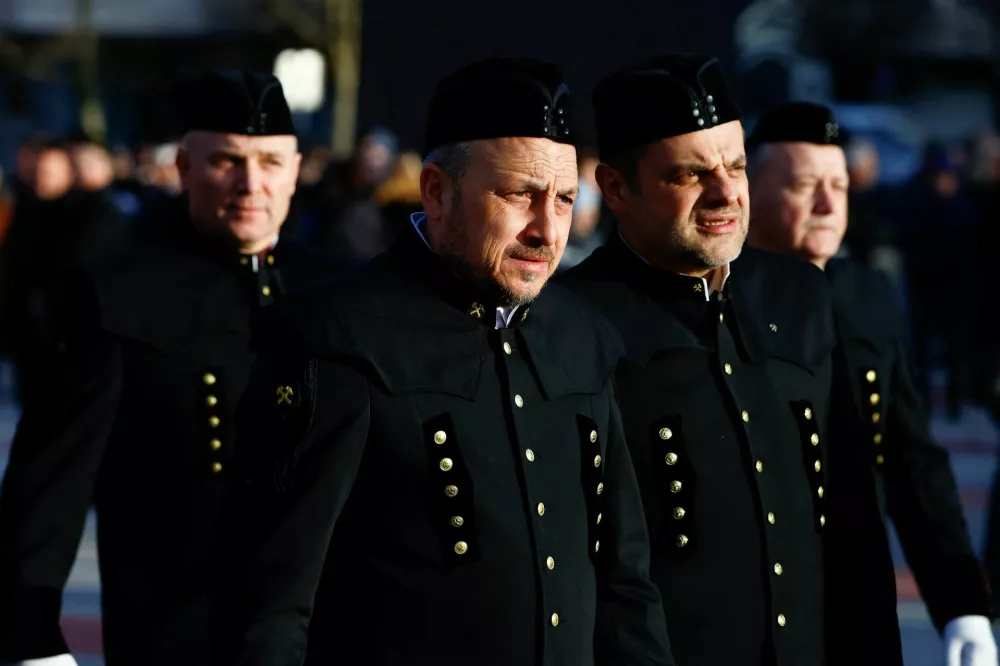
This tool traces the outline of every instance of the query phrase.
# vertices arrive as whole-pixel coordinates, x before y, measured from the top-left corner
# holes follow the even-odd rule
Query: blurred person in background
[[[100,193],[87,192],[76,185],[93,181],[88,173],[78,177],[69,148],[64,142],[50,141],[37,148],[31,182],[18,196],[8,234],[0,251],[0,272],[3,290],[3,315],[8,349],[14,358],[20,399],[26,405],[35,395],[46,393],[46,374],[62,355],[60,335],[66,308],[65,276],[74,270],[97,263],[121,249],[127,241],[127,230],[120,215]]]
[[[602,221],[603,202],[596,178],[596,170],[600,160],[594,149],[581,149],[578,153],[579,185],[579,195],[574,203],[571,229],[565,252],[559,266],[560,270],[568,269],[586,259],[591,253],[605,242],[607,233],[598,227]]]
[[[904,186],[899,198],[900,243],[905,255],[912,317],[913,353],[918,383],[926,405],[933,406],[931,379],[935,361],[942,359],[947,375],[946,406],[950,418],[957,420],[963,400],[969,393],[976,312],[980,310],[977,267],[983,229],[978,205],[952,152],[944,145],[930,144],[926,147],[922,170]],[[934,354],[935,343],[940,343],[944,350],[940,356]]]
[[[886,277],[857,259],[836,259],[848,225],[849,173],[836,118],[826,106],[792,101],[763,115],[750,139],[752,204],[749,245],[796,257],[824,269],[832,287],[839,332],[850,369],[849,379],[859,423],[853,443],[859,456],[874,470],[882,516],[891,518],[935,627],[944,635],[947,666],[997,666],[997,651],[989,620],[991,612],[988,589],[970,539],[948,454],[931,436],[929,418],[913,380],[905,342],[906,327]]]
[[[346,268],[361,265],[389,248],[391,235],[387,230],[379,204],[375,199],[375,193],[390,174],[396,159],[397,143],[395,135],[384,128],[376,128],[360,138],[351,157],[347,160],[339,160],[329,163],[318,188],[315,213],[316,226],[314,232],[315,245],[334,258],[337,264]]]
[[[104,656],[108,666],[171,666],[208,663],[211,586],[226,563],[215,561],[219,511],[234,481],[229,465],[235,443],[234,414],[254,357],[251,341],[251,320],[287,292],[327,273],[327,262],[280,236],[297,178],[300,159],[290,113],[278,81],[270,75],[218,71],[185,85],[178,99],[187,133],[175,161],[185,195],[144,215],[129,251],[70,277],[72,311],[63,337],[64,357],[53,377],[43,385],[44,399],[27,403],[17,428],[0,496],[0,663],[73,664],[59,626],[61,599],[92,501],[97,511]]]
[[[421,156],[412,150],[399,154],[389,177],[379,185],[375,193],[375,201],[381,211],[386,242],[391,244],[408,225],[413,211],[420,208],[421,203],[419,181],[422,164]]]

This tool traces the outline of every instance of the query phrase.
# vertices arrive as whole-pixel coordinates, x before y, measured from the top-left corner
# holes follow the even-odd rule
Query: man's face
[[[522,305],[535,299],[558,265],[566,245],[572,217],[572,206],[578,191],[578,176],[575,147],[541,138],[503,138],[474,142],[466,173],[454,183],[433,164],[425,168],[421,177],[424,208],[427,213],[431,244],[438,253],[469,277],[495,291],[504,305]]]
[[[186,137],[177,159],[183,190],[188,194],[191,217],[204,232],[233,239],[242,252],[251,253],[263,251],[273,242],[288,214],[291,198],[295,191],[301,157],[294,136],[252,136],[193,131]]]
[[[747,234],[749,200],[743,132],[740,122],[734,121],[709,129],[664,139],[650,144],[637,164],[635,188],[631,188],[617,172],[605,165],[599,168],[598,180],[608,206],[618,217],[624,235],[631,246],[653,266],[684,274],[701,275],[729,263],[739,255]]]
[[[751,241],[755,246],[771,251],[795,255],[822,266],[838,252],[847,227],[847,209],[849,180],[844,152],[840,147],[801,142],[774,143],[763,148],[767,151],[754,175]]]

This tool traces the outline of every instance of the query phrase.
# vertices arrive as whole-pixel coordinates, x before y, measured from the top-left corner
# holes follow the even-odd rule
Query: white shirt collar
[[[495,329],[507,328],[514,314],[517,310],[519,306],[508,307],[496,307]],[[433,251],[426,237],[423,232],[423,225],[426,220],[426,214],[423,212],[414,212],[410,218],[411,222],[416,232],[427,247]]]
[[[710,295],[717,292],[721,293],[731,274],[731,264],[728,263],[723,266],[711,272],[711,284],[707,278],[700,278],[703,285],[703,292],[706,302],[710,300]],[[619,229],[618,234],[621,240],[628,249],[646,264],[651,266],[648,261],[630,245]]]

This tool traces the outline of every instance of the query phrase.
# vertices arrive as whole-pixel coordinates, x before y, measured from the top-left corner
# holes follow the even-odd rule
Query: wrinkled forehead
[[[706,129],[665,138],[653,144],[647,153],[661,162],[711,166],[730,162],[745,157],[744,133],[741,121],[732,121],[727,123]]]
[[[498,177],[516,177],[527,180],[548,183],[555,182],[557,187],[576,184],[578,174],[577,153],[574,146],[544,138],[500,138],[474,141],[473,152],[481,167]]]
[[[776,145],[777,153],[783,157],[782,161],[789,172],[793,175],[829,176],[834,177],[847,176],[847,168],[846,155],[841,147],[834,145],[823,145],[805,142],[789,142]]]
[[[273,153],[289,155],[298,151],[298,139],[293,135],[266,135],[262,136],[220,133],[216,132],[195,131],[185,135],[184,144],[189,151],[205,154],[224,152],[248,157],[259,154],[269,154]]]

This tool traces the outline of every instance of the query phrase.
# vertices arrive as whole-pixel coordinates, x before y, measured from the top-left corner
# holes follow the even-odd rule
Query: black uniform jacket
[[[836,512],[837,483],[829,476],[831,425],[838,407],[834,392],[835,338],[829,289],[819,270],[785,258],[745,248],[721,294],[706,295],[706,281],[653,270],[615,233],[604,247],[564,277],[566,284],[592,299],[617,326],[627,351],[615,374],[626,437],[637,469],[653,547],[652,574],[661,591],[674,655],[680,664],[695,666],[772,664],[802,666],[825,663],[825,642],[846,639],[829,635],[829,624],[847,619],[827,616],[831,570],[824,566],[826,543]]]
[[[50,383],[47,399],[28,406],[18,426],[0,498],[0,661],[49,656],[67,651],[59,629],[61,593],[73,563],[89,506],[96,504],[102,591],[104,648],[108,665],[202,664],[211,648],[208,629],[219,512],[231,481],[235,407],[248,378],[253,357],[249,345],[252,313],[286,290],[327,273],[325,261],[285,241],[260,258],[256,274],[251,259],[217,247],[197,233],[181,207],[168,219],[155,221],[163,233],[145,239],[130,254],[76,281],[73,327],[64,364]]]
[[[886,278],[880,273],[851,260],[830,261],[826,271],[831,281],[838,324],[850,366],[850,381],[861,426],[855,441],[875,470],[882,504],[895,525],[906,557],[937,628],[962,615],[989,615],[989,598],[984,576],[970,542],[947,452],[932,440],[927,411],[914,384],[913,372],[906,355],[903,322]]]
[[[613,395],[611,377],[618,346],[612,329],[587,304],[562,288],[550,285],[533,304],[518,309],[508,327],[495,330],[496,307],[452,274],[413,231],[406,231],[394,247],[355,276],[306,297],[280,318],[297,324],[267,339],[270,355],[260,362],[246,400],[247,442],[247,485],[231,548],[245,556],[233,584],[222,593],[221,663],[273,665],[306,663],[384,666],[647,665],[670,663],[659,596],[648,577],[649,544],[638,490]]]

